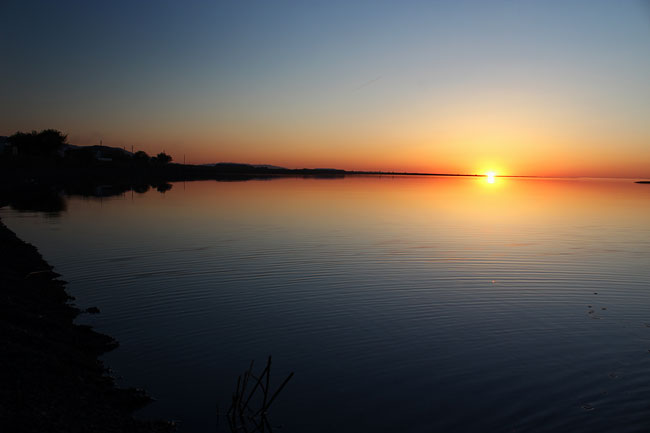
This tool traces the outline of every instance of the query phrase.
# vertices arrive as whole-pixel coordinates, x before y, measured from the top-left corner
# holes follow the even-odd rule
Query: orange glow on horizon
[[[536,136],[539,130],[519,131],[513,128],[509,135],[505,124],[498,132],[481,137],[482,132],[490,132],[482,126],[472,135],[453,133],[450,126],[440,138],[422,131],[421,135],[413,132],[403,135],[392,133],[390,129],[378,128],[383,135],[364,135],[361,131],[325,132],[321,135],[304,131],[283,131],[262,135],[264,131],[254,134],[245,130],[231,131],[218,139],[206,138],[212,135],[211,131],[198,131],[183,138],[180,131],[161,137],[140,136],[137,140],[121,139],[117,137],[103,137],[105,145],[143,150],[153,156],[162,151],[172,155],[174,162],[197,164],[228,162],[267,164],[288,168],[334,168],[346,170],[454,174],[483,174],[492,170],[500,176],[585,177],[611,177],[650,178],[650,148],[642,136],[628,140],[630,149],[639,149],[622,153],[618,147],[609,144],[617,141],[614,137],[598,140],[598,153],[589,148],[591,143],[586,136],[574,141],[571,137],[564,138],[547,133]],[[92,145],[97,143],[71,133],[69,143],[80,145]]]

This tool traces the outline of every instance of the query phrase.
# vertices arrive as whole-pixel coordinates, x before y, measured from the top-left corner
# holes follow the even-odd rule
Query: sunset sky
[[[95,2],[97,1],[3,1],[0,31],[0,135],[54,127],[68,134],[73,145],[107,144],[155,153],[164,150],[180,162],[205,163],[224,161],[272,164],[292,168],[307,167],[457,173],[486,173],[526,175],[650,177],[650,3],[645,1],[318,1]]]

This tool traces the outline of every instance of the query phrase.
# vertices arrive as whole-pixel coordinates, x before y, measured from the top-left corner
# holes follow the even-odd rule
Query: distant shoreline
[[[123,182],[128,179],[146,183],[166,181],[166,182],[200,180],[240,180],[246,178],[268,178],[281,176],[333,178],[347,176],[415,176],[438,177],[487,177],[488,174],[414,172],[410,171],[350,170],[331,168],[288,168],[274,165],[230,162],[222,162],[196,165],[183,163],[173,162],[173,158],[163,151],[154,156],[149,156],[145,151],[127,151],[125,147],[116,147],[101,145],[80,146],[67,143],[67,135],[55,129],[28,132],[17,132],[10,137],[0,136],[0,180],[61,181],[69,182],[75,178],[88,182],[103,182],[107,180]],[[605,178],[610,177],[574,176],[502,175],[490,173],[490,177],[511,178],[584,179]],[[650,183],[650,177],[640,177],[639,183]],[[635,179],[617,177],[616,179]]]
[[[156,187],[172,182],[202,180],[235,181],[284,177],[305,177],[331,179],[349,176],[404,176],[485,178],[486,174],[442,173],[426,173],[420,172],[347,170],[331,168],[306,168],[292,169],[267,165],[256,165],[244,163],[220,163],[205,165],[180,164],[162,160],[157,156],[142,160],[121,149],[102,147],[104,153],[111,151],[112,158],[97,158],[90,153],[81,158],[78,153],[87,150],[77,146],[64,156],[42,155],[38,156],[24,155],[12,156],[5,153],[0,159],[0,190],[0,202],[2,201],[3,189],[17,190],[37,184],[50,186],[87,194],[96,187],[108,185],[118,187],[148,185]],[[537,179],[554,177],[527,175],[498,175],[497,178],[522,178]],[[585,179],[585,177],[560,177],[564,179]],[[650,180],[640,180],[636,183],[650,183]]]

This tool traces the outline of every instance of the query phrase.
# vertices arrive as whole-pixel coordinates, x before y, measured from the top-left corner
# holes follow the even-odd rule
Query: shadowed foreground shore
[[[35,247],[22,241],[0,221],[0,384],[0,431],[31,432],[170,432],[175,430],[171,424],[163,421],[149,422],[134,420],[132,412],[151,401],[142,390],[117,388],[98,356],[117,347],[117,342],[110,337],[96,332],[89,327],[75,324],[74,319],[82,312],[69,303],[73,299],[65,292],[65,284],[43,259]]]

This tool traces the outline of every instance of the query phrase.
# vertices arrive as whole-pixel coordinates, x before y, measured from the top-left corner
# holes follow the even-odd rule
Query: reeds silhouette
[[[269,408],[295,373],[291,372],[275,391],[271,391],[270,384],[272,357],[269,356],[265,367],[259,376],[253,374],[254,360],[250,365],[248,370],[238,377],[236,389],[232,396],[232,401],[226,415],[231,433],[272,433],[273,429],[268,418]],[[251,390],[247,389],[253,383]]]

